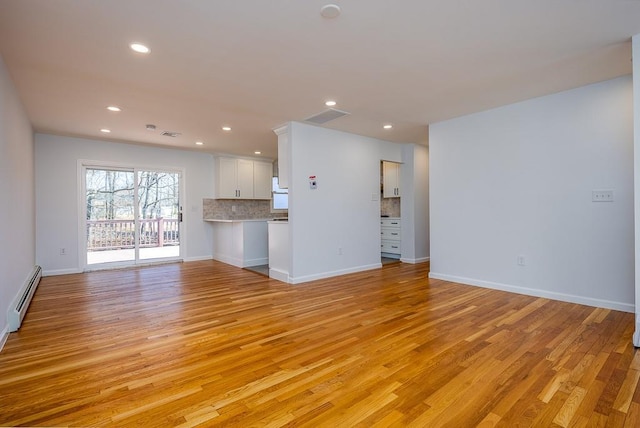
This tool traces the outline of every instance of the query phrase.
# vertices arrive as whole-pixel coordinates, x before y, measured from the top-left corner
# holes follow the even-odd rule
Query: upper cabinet
[[[255,161],[253,163],[253,181],[254,199],[271,199],[272,195],[272,188],[273,166],[271,163]]]
[[[400,188],[400,163],[392,162],[382,161],[383,167],[383,198],[399,197],[401,195]]]
[[[289,150],[290,126],[288,124],[275,129],[274,131],[278,137],[278,180],[280,188],[288,188],[289,174]]]
[[[272,167],[271,163],[244,159],[219,157],[216,161],[217,172],[216,177],[216,199],[271,199],[271,185]]]

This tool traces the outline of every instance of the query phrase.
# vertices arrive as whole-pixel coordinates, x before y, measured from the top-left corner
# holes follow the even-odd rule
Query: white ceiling
[[[478,111],[631,73],[631,36],[640,33],[640,0],[343,0],[0,0],[0,51],[21,96],[34,127],[38,132],[178,147],[209,152],[253,156],[254,150],[261,150],[265,157],[276,158],[277,140],[271,129],[290,120],[300,121],[324,110],[326,99],[337,100],[337,108],[351,113],[324,126],[392,141],[427,143],[427,124]],[[322,6],[333,1],[343,10],[336,19],[325,19],[319,14]],[[153,51],[145,57],[127,48],[134,41],[146,43]],[[163,130],[182,132],[177,138],[159,136]],[[123,108],[121,113],[109,113],[104,107],[115,104]],[[149,122],[158,126],[156,133],[144,129]],[[98,130],[106,127],[113,131],[107,137]],[[395,125],[391,131],[381,129],[386,122]],[[233,127],[231,133],[220,130],[223,124]],[[195,147],[196,139],[206,143]]]

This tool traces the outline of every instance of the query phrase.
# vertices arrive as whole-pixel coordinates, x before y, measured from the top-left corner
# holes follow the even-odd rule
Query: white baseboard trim
[[[544,290],[523,287],[480,280],[469,278],[450,275],[433,272],[429,272],[429,278],[443,280],[473,286],[510,292],[537,297],[547,298],[553,300],[579,304],[595,307],[633,313],[635,312],[635,305],[625,303],[574,295],[567,294]]]
[[[232,257],[221,254],[213,254],[213,259],[218,261],[238,267],[242,268],[242,259]]]
[[[290,283],[290,279],[288,274],[289,273],[278,269],[270,268],[269,271],[269,276],[271,279],[275,279],[286,283]]]
[[[416,264],[425,262],[430,261],[430,257],[423,257],[421,258],[412,259],[406,258],[400,258],[400,261],[406,263],[412,264]]]
[[[213,259],[218,261],[238,267],[242,268],[256,266],[264,265],[268,264],[268,257],[253,259],[245,260],[221,254],[214,254]]]
[[[269,261],[268,257],[264,257],[266,258],[261,258],[245,260],[242,267],[251,267],[255,266],[268,265]]]
[[[186,262],[203,261],[211,260],[213,259],[212,255],[208,255],[206,256],[199,256],[184,258],[185,263]]]
[[[382,263],[376,263],[374,264],[366,265],[345,269],[335,271],[325,272],[309,275],[297,277],[290,277],[290,283],[297,284],[321,279],[353,273],[365,271],[367,270],[378,269],[382,267]]]
[[[77,268],[70,268],[72,269],[67,269],[47,270],[43,270],[42,276],[52,276],[65,275],[72,274],[83,273],[83,271]]]
[[[2,352],[4,346],[7,340],[9,335],[8,326],[5,326],[5,327],[1,333],[0,331],[0,352]]]

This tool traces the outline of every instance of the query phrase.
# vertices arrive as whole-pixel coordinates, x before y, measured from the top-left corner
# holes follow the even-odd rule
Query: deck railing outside
[[[89,220],[86,222],[87,232],[87,251],[94,251],[135,248],[135,220]],[[157,218],[139,220],[140,228],[139,232],[140,246],[142,248],[170,246],[171,245],[179,245],[179,223],[178,219],[171,219]]]

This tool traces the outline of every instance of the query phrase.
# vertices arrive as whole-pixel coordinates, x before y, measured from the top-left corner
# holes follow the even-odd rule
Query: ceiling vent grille
[[[313,123],[314,124],[321,125],[328,122],[344,116],[350,114],[350,113],[343,111],[335,109],[330,108],[320,113],[305,119],[305,122]]]
[[[181,134],[180,132],[164,131],[160,134],[163,136],[166,136],[174,138],[180,136]]]

